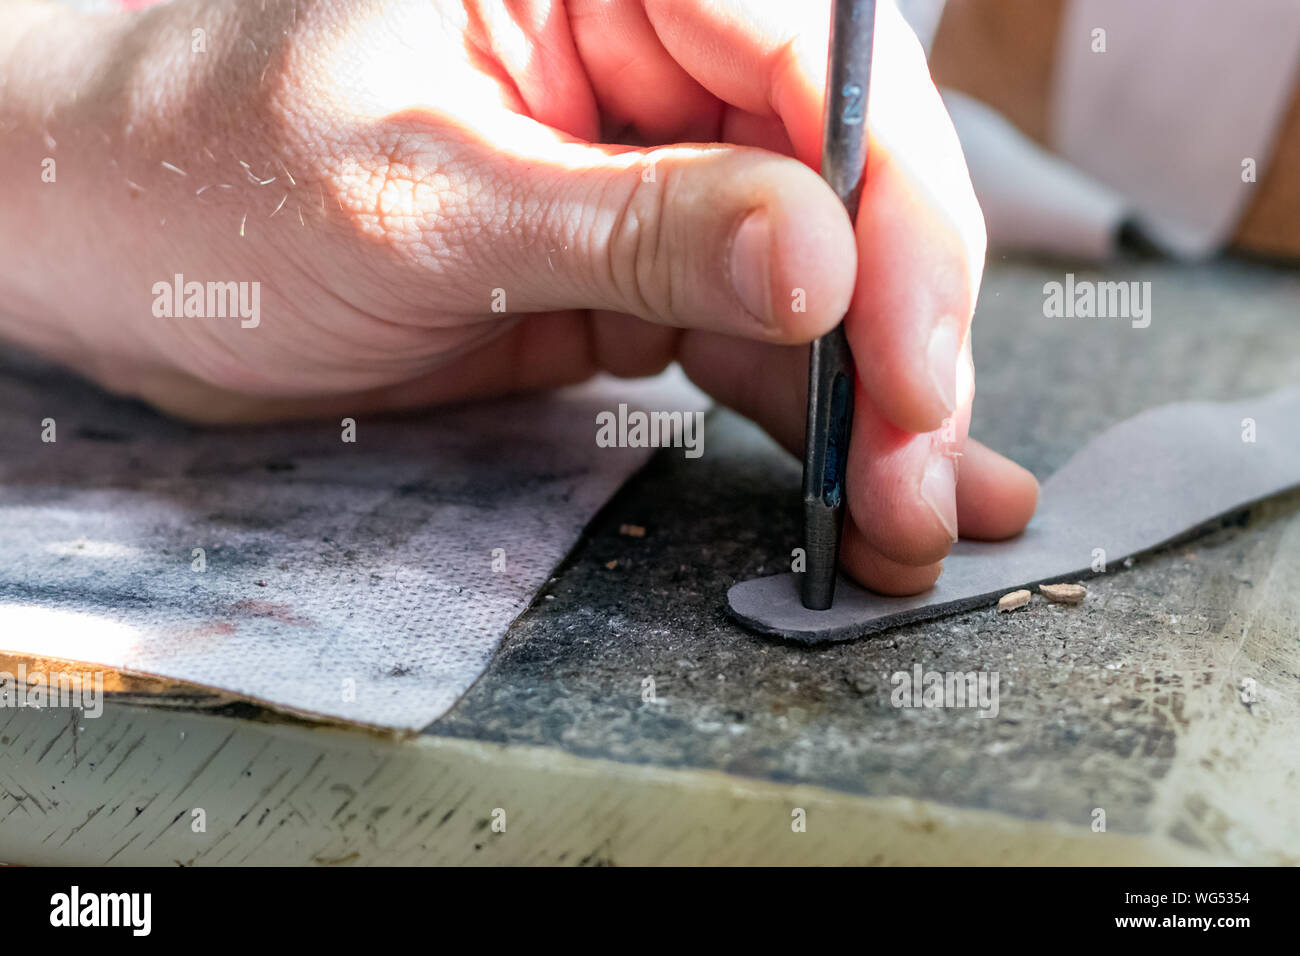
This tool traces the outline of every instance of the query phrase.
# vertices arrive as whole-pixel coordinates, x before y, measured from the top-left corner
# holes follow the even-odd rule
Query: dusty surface
[[[644,862],[1115,862],[1221,860],[1300,863],[1300,492],[1273,500],[1184,542],[1093,579],[1078,608],[1038,600],[1010,615],[990,608],[899,629],[859,642],[811,648],[752,637],[725,616],[724,593],[735,581],[783,568],[798,534],[798,465],[733,415],[713,418],[702,459],[662,453],[600,515],[548,588],[514,627],[485,675],[418,743],[290,723],[245,704],[205,712],[133,679],[111,689],[136,701],[91,721],[26,710],[0,712],[0,860],[11,862]],[[1192,269],[1127,261],[1105,278],[1151,281],[1155,313],[1147,330],[1116,320],[1047,320],[1042,315],[1042,283],[1064,277],[1053,266],[995,266],[987,276],[975,337],[980,376],[974,432],[1046,477],[1085,439],[1149,406],[1178,399],[1236,399],[1300,380],[1300,281],[1295,274],[1239,263]],[[921,671],[998,673],[998,714],[982,719],[975,709],[895,708],[892,673]],[[504,804],[525,840],[497,846],[483,838],[484,820]],[[810,808],[810,843],[789,844],[791,806]],[[189,825],[195,807],[211,814],[204,836]],[[1093,840],[1099,809],[1112,840]]]
[[[1102,808],[1108,831],[1165,835],[1183,844],[1243,859],[1300,862],[1300,811],[1292,797],[1300,772],[1300,494],[1276,499],[1205,534],[1092,580],[1080,608],[1039,603],[1010,615],[983,609],[840,646],[812,649],[754,638],[726,618],[722,596],[734,581],[782,568],[798,534],[798,466],[732,415],[714,417],[702,460],[663,454],[608,507],[541,600],[516,624],[489,671],[430,734],[547,746],[629,762],[706,768],[875,796],[905,796],[1089,827]],[[1043,282],[1063,280],[1064,270],[1050,265],[996,265],[986,278],[976,325],[975,352],[980,381],[972,432],[1045,478],[1084,440],[1148,406],[1176,400],[1241,398],[1300,380],[1300,280],[1292,273],[1237,262],[1198,269],[1133,261],[1091,278],[1151,281],[1152,323],[1143,330],[1117,319],[1049,319],[1042,317]],[[927,671],[997,670],[1001,704],[996,718],[981,719],[974,710],[895,708],[889,675],[920,665]],[[620,524],[645,525],[645,538],[620,536]]]

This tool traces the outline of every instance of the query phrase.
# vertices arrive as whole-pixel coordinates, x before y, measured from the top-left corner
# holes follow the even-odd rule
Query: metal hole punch
[[[814,342],[811,349],[803,482],[804,524],[806,567],[801,584],[801,598],[806,609],[827,610],[833,603],[843,521],[846,464],[852,425],[856,371],[842,321],[834,329]],[[832,15],[821,169],[821,175],[842,202],[852,222],[856,219],[866,167],[868,143],[867,110],[875,25],[876,0],[835,0]]]

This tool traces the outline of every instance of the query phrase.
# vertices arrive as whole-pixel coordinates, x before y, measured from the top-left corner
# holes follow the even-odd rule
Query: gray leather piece
[[[841,577],[832,609],[812,612],[801,605],[797,574],[787,573],[737,583],[727,594],[732,615],[751,630],[808,643],[845,640],[995,602],[1000,595],[1022,586],[1090,577],[1101,548],[1108,572],[1129,556],[1160,546],[1213,519],[1300,484],[1300,388],[1290,387],[1266,396],[1230,403],[1191,402],[1158,407],[1117,424],[1087,444],[1042,485],[1038,512],[1022,536],[1003,542],[958,541],[944,564],[944,572],[934,588],[910,597],[888,597],[872,593]]]

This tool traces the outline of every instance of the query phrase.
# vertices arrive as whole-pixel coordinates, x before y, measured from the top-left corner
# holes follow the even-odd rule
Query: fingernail
[[[956,487],[955,474],[952,460],[937,450],[928,461],[920,486],[921,497],[940,521],[953,542],[957,542]]]
[[[926,350],[926,358],[933,387],[945,410],[950,414],[955,411],[957,391],[957,365],[960,348],[960,339],[956,327],[949,320],[942,320],[931,333]]]
[[[734,290],[741,303],[749,313],[759,319],[764,326],[772,326],[770,271],[771,237],[766,211],[760,209],[750,213],[737,230],[732,243],[730,265]]]

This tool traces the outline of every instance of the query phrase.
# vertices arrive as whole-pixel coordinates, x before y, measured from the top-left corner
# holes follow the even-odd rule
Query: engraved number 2
[[[856,125],[863,122],[863,113],[864,99],[862,87],[855,83],[847,83],[842,89],[841,94],[844,99],[844,107],[841,120],[847,125]]]

